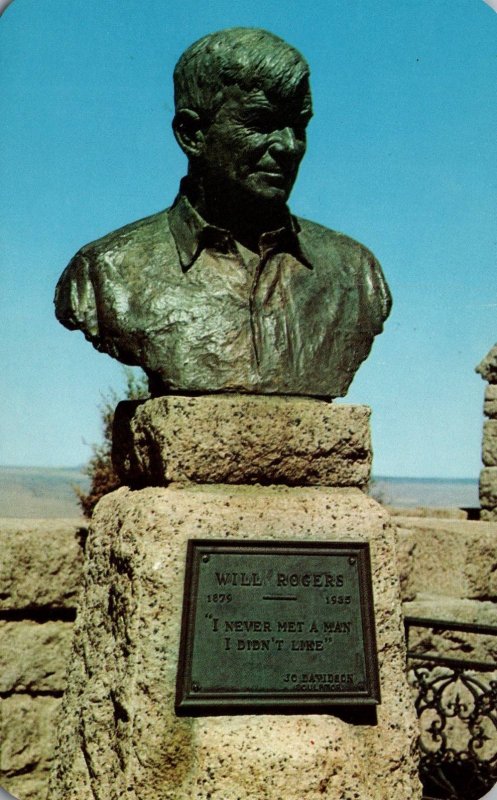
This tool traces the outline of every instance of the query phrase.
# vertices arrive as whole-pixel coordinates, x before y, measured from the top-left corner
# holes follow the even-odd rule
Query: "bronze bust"
[[[175,137],[188,159],[188,175],[181,183],[178,195],[171,208],[126,226],[80,249],[56,285],[56,316],[69,329],[81,329],[94,346],[125,363],[142,367],[148,375],[152,394],[238,392],[310,395],[330,398],[344,395],[358,367],[365,359],[390,310],[391,300],[380,266],[370,251],[345,235],[291,215],[286,205],[306,148],[306,127],[312,114],[308,65],[298,51],[270,32],[250,28],[234,28],[208,35],[188,48],[179,60],[174,73],[176,111],[173,123]]]

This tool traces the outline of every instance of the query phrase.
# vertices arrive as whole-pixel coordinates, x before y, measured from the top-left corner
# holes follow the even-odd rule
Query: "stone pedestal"
[[[151,401],[123,401],[116,409],[113,442],[113,458],[115,467],[123,483],[132,486],[166,486],[171,483],[232,484],[247,484],[324,485],[365,488],[369,482],[372,458],[369,428],[370,409],[365,406],[339,405],[308,398],[243,395],[212,395],[196,397],[165,396]]]
[[[103,498],[96,510],[87,547],[86,573],[68,685],[60,722],[58,751],[49,794],[50,800],[275,800],[417,800],[421,797],[414,752],[417,725],[405,677],[405,656],[393,532],[387,512],[357,488],[284,485],[285,469],[278,468],[279,485],[258,486],[255,456],[269,432],[263,398],[243,398],[244,410],[235,420],[236,437],[231,448],[226,437],[216,456],[220,464],[237,452],[239,484],[196,484],[185,477],[186,468],[170,467],[177,480],[170,484],[163,465],[171,465],[177,442],[183,443],[175,463],[188,461],[193,475],[196,449],[202,450],[202,428],[208,441],[213,426],[226,433],[234,418],[224,420],[226,398],[174,398],[176,416],[160,451],[154,450],[155,479],[169,485],[137,489],[123,488]],[[327,714],[250,714],[177,718],[174,711],[186,546],[189,538],[366,541],[370,542],[382,700],[374,718],[365,721],[345,709]],[[325,420],[331,431],[334,415],[343,432],[346,415],[351,421],[368,415],[367,410],[310,401],[271,398],[268,414],[302,420],[274,435],[284,439],[287,464],[311,463],[309,456]],[[133,424],[133,414],[128,414],[121,455],[129,470],[132,456],[143,464],[149,456],[145,423]],[[251,427],[251,459],[244,462],[239,434]],[[154,416],[165,400],[148,401],[145,416]],[[368,434],[361,440],[366,459],[371,457]],[[209,414],[202,413],[203,400],[211,404]],[[188,448],[188,429],[195,447]],[[257,406],[259,421],[250,414]],[[331,453],[323,438],[322,450]],[[337,444],[339,454],[348,448]],[[204,465],[208,452],[199,456]]]

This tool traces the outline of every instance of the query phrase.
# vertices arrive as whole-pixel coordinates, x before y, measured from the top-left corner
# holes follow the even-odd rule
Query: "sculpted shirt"
[[[153,393],[188,392],[243,392],[293,394],[332,397],[344,395],[359,365],[369,354],[374,336],[380,333],[392,302],[380,266],[370,251],[349,237],[289,214],[286,227],[261,235],[257,254],[237,243],[229,232],[206,223],[192,207],[186,197],[180,193],[172,208],[124,227],[82,248],[64,271],[56,288],[56,317],[69,329],[81,329],[94,346],[125,363],[142,366],[149,376]]]

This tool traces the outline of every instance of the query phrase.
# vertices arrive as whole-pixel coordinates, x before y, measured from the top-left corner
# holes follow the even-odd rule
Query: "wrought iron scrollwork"
[[[415,696],[415,703],[420,725],[418,745],[420,754],[420,775],[427,800],[480,800],[497,782],[497,665],[485,663],[458,660],[409,652],[408,679]],[[480,625],[462,627],[478,634]],[[443,628],[444,622],[437,621],[436,627]],[[455,623],[450,623],[450,629],[457,629]],[[497,634],[497,629],[491,632]]]

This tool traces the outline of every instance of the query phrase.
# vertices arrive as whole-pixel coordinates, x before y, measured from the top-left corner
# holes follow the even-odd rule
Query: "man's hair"
[[[213,116],[221,105],[225,87],[236,84],[247,90],[260,88],[269,92],[275,92],[284,96],[292,94],[309,76],[308,64],[296,49],[277,36],[263,29],[241,27],[222,30],[208,35],[193,43],[180,57],[174,71],[175,111],[186,107],[202,115]]]

